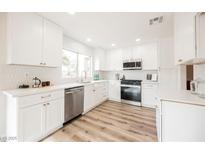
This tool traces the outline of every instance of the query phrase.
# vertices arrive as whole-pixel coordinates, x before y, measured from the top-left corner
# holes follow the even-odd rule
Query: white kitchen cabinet
[[[120,84],[121,86],[120,80],[109,80],[109,89],[108,87],[109,91],[109,100],[118,101],[116,102],[121,102],[121,89]]]
[[[131,47],[127,48],[123,48],[122,51],[122,61],[126,61],[134,59],[133,58],[133,48]]]
[[[8,13],[7,18],[7,38],[8,58],[8,64],[34,65],[39,66],[42,61],[42,56],[43,36],[43,18],[33,13]]]
[[[138,47],[141,52],[142,60],[142,69],[145,70],[158,70],[159,66],[158,65],[158,44],[157,42],[153,42],[155,43],[144,44]]]
[[[156,106],[156,122],[157,136],[158,142],[161,142],[161,111],[160,100],[158,100],[158,104]]]
[[[188,104],[185,104],[177,102],[166,101],[162,101],[161,105],[162,119],[161,123],[162,127],[161,129],[162,133],[162,141],[189,141],[193,142],[200,141],[205,141],[205,106],[201,106]]]
[[[174,21],[175,25],[174,27],[175,51],[175,63],[176,65],[181,64],[194,64],[205,63],[205,50],[204,41],[205,37],[204,33],[205,19],[205,14],[203,13],[175,13]]]
[[[120,49],[114,49],[116,50],[111,50],[106,52],[106,70],[111,71],[118,71],[122,70],[123,61],[122,60],[122,50]]]
[[[141,59],[142,59],[142,51],[141,51],[139,46],[135,46],[137,47],[133,47],[132,50],[132,56],[134,60]]]
[[[8,50],[7,57],[7,64],[28,65],[39,66],[56,67],[61,66],[62,38],[62,30],[60,27],[53,23],[34,13],[7,13],[7,52]]]
[[[45,63],[46,66],[55,67],[61,66],[62,56],[62,50],[63,38],[62,28],[52,22],[48,21],[49,20],[44,20],[44,33],[43,37],[44,41],[43,46],[44,44],[43,56],[42,60],[43,59],[42,63]]]
[[[56,99],[58,100],[49,101],[51,102],[46,103],[46,133],[49,134],[52,132],[59,126],[63,123],[64,123],[64,112],[62,112],[64,108],[64,103],[61,103],[65,100],[61,99]]]
[[[107,81],[103,81],[105,82],[98,82],[86,85],[85,84],[84,91],[84,114],[90,110],[97,106],[108,99],[108,88],[107,88],[108,86]]]
[[[24,108],[20,109],[19,112],[19,129],[21,136],[19,136],[19,140],[22,141],[35,141],[39,139],[44,135],[45,129],[45,117],[46,119],[45,113],[46,109],[44,105],[42,104],[36,104],[38,105],[31,106]]]
[[[64,120],[64,90],[58,90],[56,91],[43,93],[26,96],[12,97],[14,96],[8,95],[7,98],[7,136],[13,137],[15,138],[16,136],[16,141],[38,141],[42,139],[52,133],[58,129],[62,127]]]
[[[105,58],[106,54],[106,53],[107,52],[102,49],[97,48],[94,52],[94,70],[97,71],[102,70],[106,70],[106,56]]]
[[[174,20],[174,40],[175,46],[174,44],[175,50],[175,64],[181,64],[195,57],[195,17],[196,13],[189,13],[185,12],[187,13],[175,13]]]
[[[92,84],[88,85],[85,85],[84,88],[84,113],[90,110],[94,105],[94,85]]]
[[[153,108],[155,108],[158,103],[158,83],[150,82],[151,83],[146,82],[148,83],[142,83],[142,106]]]

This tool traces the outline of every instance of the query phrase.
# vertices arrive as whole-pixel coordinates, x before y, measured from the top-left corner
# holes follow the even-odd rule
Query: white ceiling
[[[167,37],[173,35],[173,13],[161,13],[153,12],[155,13],[148,12],[150,13],[126,12],[112,12],[102,12],[96,13],[98,12],[75,13],[73,16],[68,13],[50,13],[45,12],[43,13],[39,13],[43,16],[55,22],[60,25],[64,28],[64,34],[74,39],[82,42],[90,46],[95,47],[100,47],[105,49],[118,48],[124,47],[133,46],[137,44],[136,39],[141,37],[141,42],[148,41],[155,39],[158,39],[163,37]],[[162,15],[164,18],[163,23],[151,26],[149,24],[149,19]],[[90,42],[86,41],[87,38],[89,38],[93,41]],[[117,46],[113,47],[110,45],[114,43]]]

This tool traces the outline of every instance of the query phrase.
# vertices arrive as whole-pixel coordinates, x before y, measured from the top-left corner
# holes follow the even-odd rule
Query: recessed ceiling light
[[[77,13],[73,11],[72,11],[68,12],[67,13],[71,15],[73,15]]]
[[[141,39],[139,38],[137,38],[136,41],[137,42],[141,41]]]
[[[115,44],[111,44],[112,47],[113,45],[113,47],[117,45]]]
[[[86,40],[87,42],[91,42],[92,41],[91,38],[87,38]]]

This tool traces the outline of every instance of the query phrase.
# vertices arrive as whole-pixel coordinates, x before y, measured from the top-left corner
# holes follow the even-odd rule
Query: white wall
[[[179,77],[179,70],[178,66],[175,66],[174,61],[174,41],[172,37],[168,38],[165,38],[160,40],[159,47],[159,58],[160,72],[159,70],[160,89],[167,90],[174,90],[178,89]]]
[[[94,49],[83,44],[70,38],[66,36],[64,36],[63,44],[63,48],[69,50],[75,51],[75,52],[90,56],[93,56],[93,51]]]
[[[26,66],[10,65],[6,65],[6,28],[5,19],[6,21],[5,13],[0,13],[0,136],[4,136],[5,132],[5,112],[6,110],[5,97],[2,93],[2,90],[7,89],[13,89],[18,87],[18,85],[26,82],[26,75],[24,74],[28,74],[28,82],[31,86],[32,82],[32,78],[36,76],[37,77],[38,77],[42,80],[49,80],[54,84],[60,84],[66,82],[73,82],[70,80],[62,79],[61,76],[61,68],[56,68],[36,67]],[[67,37],[64,37],[64,45],[63,43],[64,48],[69,48],[69,49],[77,51],[77,52],[92,56],[93,49],[81,43],[71,39]]]

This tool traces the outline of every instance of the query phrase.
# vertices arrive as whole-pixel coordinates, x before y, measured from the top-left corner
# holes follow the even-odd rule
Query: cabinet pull
[[[47,105],[50,105],[50,103],[47,103]]]
[[[43,106],[46,106],[46,104],[43,104]]]
[[[41,99],[48,98],[52,96],[50,95],[46,95],[48,96],[41,96]]]

